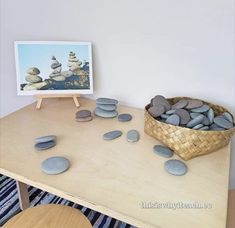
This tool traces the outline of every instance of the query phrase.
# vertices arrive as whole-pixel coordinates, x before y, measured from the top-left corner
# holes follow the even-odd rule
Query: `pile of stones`
[[[99,98],[97,99],[96,100],[96,107],[94,111],[95,115],[100,117],[107,118],[114,118],[118,115],[117,108],[118,101],[114,99],[108,98]]]
[[[234,120],[233,116],[229,113],[225,112],[221,115],[215,116],[214,110],[208,105],[204,103],[200,100],[192,99],[180,99],[176,104],[171,105],[166,98],[160,95],[158,95],[151,99],[151,104],[148,110],[149,114],[154,118],[162,122],[173,125],[178,126],[189,128],[195,130],[210,130],[215,131],[222,130],[226,130],[234,127]]]
[[[56,138],[58,138],[54,135],[48,135],[46,136],[42,136],[35,139],[35,149],[38,150],[44,150],[54,147],[56,144]]]
[[[76,111],[75,117],[76,121],[81,122],[87,122],[92,120],[93,118],[91,112],[92,111],[86,110],[81,110],[77,112]]]

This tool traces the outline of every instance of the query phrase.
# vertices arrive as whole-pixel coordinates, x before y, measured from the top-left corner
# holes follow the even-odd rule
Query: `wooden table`
[[[24,197],[22,206],[27,207],[27,198],[24,194],[25,188],[23,183],[34,186],[69,200],[131,224],[139,227],[180,228],[184,227],[197,228],[210,228],[225,228],[226,218],[230,153],[230,145],[216,152],[187,161],[189,170],[186,176],[175,177],[165,172],[164,163],[167,159],[158,156],[152,152],[153,146],[159,142],[144,133],[143,129],[144,123],[143,118],[144,114],[143,110],[122,106],[118,107],[119,113],[129,113],[133,114],[133,121],[126,123],[121,123],[114,119],[103,119],[95,116],[92,122],[79,123],[75,121],[75,115],[76,109],[70,99],[54,99],[45,101],[44,106],[41,110],[35,110],[35,104],[30,105],[0,120],[1,129],[0,154],[0,172],[19,181],[19,189]],[[71,168],[65,173],[53,176],[44,174],[40,169],[40,165],[43,160],[54,155],[66,156],[71,162]],[[34,141],[35,137],[50,134],[58,135],[57,147],[41,152],[34,149]],[[113,141],[104,141],[101,136],[106,132],[118,129],[123,131],[123,136]],[[140,141],[136,143],[130,143],[126,141],[126,132],[131,129],[137,129],[141,135]],[[80,98],[81,108],[93,110],[95,106],[95,102]],[[172,209],[174,205],[192,207],[204,206],[200,209],[196,208],[187,209],[183,208]]]

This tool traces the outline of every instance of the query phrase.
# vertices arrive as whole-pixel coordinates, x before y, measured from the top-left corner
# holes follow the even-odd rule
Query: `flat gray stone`
[[[198,100],[190,99],[192,100],[188,100],[188,105],[187,103],[186,109],[191,109],[198,108],[202,106],[203,106],[203,102],[199,100]]]
[[[174,109],[172,109],[168,111],[165,113],[168,115],[174,114],[176,110]]]
[[[91,111],[87,110],[81,110],[77,112],[76,113],[76,117],[79,118],[84,118],[91,117]]]
[[[227,129],[229,129],[233,127],[233,123],[232,123],[226,119],[222,116],[218,116],[214,118],[214,123],[218,125],[220,127]]]
[[[201,128],[197,130],[209,130],[209,126],[204,126]]]
[[[180,160],[172,159],[167,161],[166,161],[164,165],[165,170],[169,173],[176,176],[180,176],[186,174],[188,170],[188,169],[185,163],[181,162]]]
[[[132,120],[132,115],[128,114],[124,114],[126,113],[118,115],[118,121],[123,122],[127,122]]]
[[[165,112],[165,107],[163,105],[159,104],[154,106],[153,106],[148,109],[148,113],[149,112],[151,116],[155,118],[159,116]]]
[[[190,116],[189,112],[184,109],[177,109],[174,114],[178,115],[180,118],[180,125],[184,125],[188,123],[190,120],[191,119]]]
[[[188,122],[186,126],[190,128],[192,128],[199,124],[203,122],[204,118],[204,115],[200,114],[202,115],[200,115],[196,117],[190,121]]]
[[[197,125],[192,128],[193,130],[197,130],[205,126],[203,124],[199,124]]]
[[[113,104],[108,105],[110,104],[97,104],[97,108],[98,107],[103,110],[108,111],[115,111],[117,109],[117,105]]]
[[[172,115],[166,119],[166,123],[173,125],[178,126],[180,122],[180,117],[177,115],[174,114]]]
[[[191,109],[192,112],[201,113],[207,112],[210,108],[208,105],[204,105],[198,108]]]
[[[41,170],[47,174],[52,175],[54,175],[59,174],[64,172],[69,168],[70,164],[69,160],[63,157],[57,156],[53,157],[51,157],[45,160],[41,163]]]
[[[163,96],[162,95],[158,95],[154,97],[151,101],[152,106],[161,105],[163,105],[164,106],[166,111],[169,111],[171,108],[171,106],[167,99]]]
[[[55,146],[56,144],[56,142],[54,141],[47,141],[49,142],[40,143],[36,143],[35,145],[35,149],[38,150],[44,150],[49,149]]]
[[[162,117],[160,118],[166,119],[171,115],[165,114],[163,114],[159,116]]]
[[[123,133],[119,130],[114,130],[116,131],[111,131],[104,134],[103,137],[104,140],[112,140],[117,138],[121,136],[122,134]]]
[[[128,142],[135,142],[139,141],[140,136],[138,131],[136,130],[131,130],[127,132],[127,136],[126,137]]]
[[[209,120],[205,115],[204,118],[202,122],[202,124],[207,126],[210,125],[210,121]]]
[[[180,109],[185,108],[188,104],[188,100],[184,99],[179,100],[178,102],[173,105],[172,104],[172,109]]]
[[[96,101],[97,104],[110,105],[117,105],[118,103],[119,102],[115,99],[107,98],[100,98],[96,99]]]
[[[117,116],[118,114],[118,112],[116,111],[105,111],[101,109],[98,107],[96,107],[94,112],[96,113],[94,114],[100,117],[107,118],[113,118]]]
[[[221,127],[214,123],[210,126],[210,130],[216,131],[225,130],[225,129]]]
[[[198,113],[192,113],[194,112],[190,113],[190,117],[193,119],[202,114]]]
[[[233,116],[229,113],[227,112],[225,112],[222,114],[224,118],[232,123],[234,122]]]
[[[170,148],[160,145],[155,145],[153,148],[153,152],[163,157],[168,158],[172,157],[173,156],[173,152]]]
[[[76,121],[79,122],[88,122],[92,120],[94,118],[91,116],[87,116],[89,117],[81,118],[76,118]]]
[[[44,136],[38,137],[35,139],[35,143],[43,143],[51,141],[55,141],[56,140],[56,136],[54,135],[48,135]]]
[[[214,112],[212,108],[210,108],[207,113],[207,116],[209,120],[210,124],[212,124],[214,120]]]

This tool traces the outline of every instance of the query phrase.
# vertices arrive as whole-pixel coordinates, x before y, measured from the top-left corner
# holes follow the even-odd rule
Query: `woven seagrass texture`
[[[207,154],[211,152],[215,151],[223,147],[229,143],[231,138],[235,131],[235,127],[228,130],[220,131],[212,131],[194,130],[187,128],[172,125],[161,122],[153,118],[147,111],[150,106],[150,104],[145,107],[145,125],[144,129],[147,134],[155,138],[160,141],[165,145],[172,149],[175,153],[183,159],[188,160],[194,157],[201,155]],[[225,108],[203,101],[204,103],[209,105],[214,111],[215,115],[219,115],[226,111],[228,112]],[[167,99],[170,104],[174,104],[181,99],[193,99],[186,97],[176,97]]]

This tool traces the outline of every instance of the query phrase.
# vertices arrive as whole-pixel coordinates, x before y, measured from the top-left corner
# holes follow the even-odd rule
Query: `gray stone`
[[[76,117],[79,118],[86,118],[91,116],[91,111],[87,110],[81,110],[77,112],[76,113]]]
[[[120,114],[118,117],[118,121],[123,122],[127,122],[131,120],[132,120],[132,115],[128,114]]]
[[[232,123],[234,122],[233,116],[229,113],[227,112],[225,112],[222,114],[224,118]]]
[[[192,128],[193,130],[197,130],[205,126],[203,124],[199,124],[197,125]]]
[[[226,119],[222,116],[218,116],[214,118],[214,123],[223,128],[228,129],[232,128],[233,127],[233,123],[232,123]]]
[[[178,126],[180,122],[180,117],[177,115],[174,114],[172,115],[166,119],[166,123],[173,125]]]
[[[201,128],[197,130],[209,130],[209,126],[204,126]]]
[[[170,148],[160,145],[155,145],[153,148],[153,152],[163,157],[164,157],[168,158],[173,156],[173,152]]]
[[[140,136],[138,131],[136,130],[129,130],[127,133],[127,134],[126,138],[128,142],[135,142],[139,141]]]
[[[165,113],[168,115],[174,114],[176,110],[174,109],[172,109],[168,111]]]
[[[119,130],[114,130],[116,131],[111,131],[104,134],[103,137],[104,140],[112,140],[117,138],[121,136],[122,134],[123,133]]]
[[[29,74],[32,75],[36,75],[40,74],[40,70],[38,68],[34,67],[30,68],[27,70],[28,75]]]
[[[149,108],[148,111],[149,112],[151,116],[155,118],[159,116],[165,112],[165,107],[163,105],[159,104],[160,105],[156,105]]]
[[[40,76],[34,75],[27,75],[25,78],[27,82],[34,83],[42,82],[42,78]]]
[[[47,136],[43,136],[35,138],[35,143],[43,143],[51,141],[55,141],[57,137],[54,135],[45,135]]]
[[[186,165],[186,164],[179,160],[173,159],[166,161],[164,165],[165,170],[169,173],[173,175],[179,176],[183,175],[187,173],[188,169]]]
[[[118,103],[118,101],[114,99],[108,98],[100,98],[96,99],[96,101],[97,104],[112,105],[117,105]]]
[[[221,127],[214,123],[210,126],[210,130],[218,131],[221,130],[225,130],[225,129]]]
[[[190,128],[194,127],[199,124],[202,123],[203,119],[204,121],[204,115],[200,114],[202,115],[200,115],[196,117],[190,121],[188,122],[186,126]]]
[[[117,105],[113,105],[112,103],[112,105],[104,104],[97,104],[97,108],[98,107],[103,110],[108,111],[115,111],[117,109]]]
[[[91,116],[87,116],[89,117],[78,118],[77,116],[76,121],[79,122],[88,122],[92,120],[94,118]]]
[[[162,114],[160,117],[164,119],[166,119],[171,115],[166,114]]]
[[[69,160],[64,157],[56,156],[55,157],[51,157],[45,160],[41,163],[41,167],[42,171],[46,173],[46,174],[53,175],[59,174],[64,172],[69,168],[70,164]]]
[[[191,99],[193,100],[188,100],[188,105],[187,103],[186,109],[191,109],[198,108],[202,106],[203,106],[203,102],[199,100],[195,100]]]
[[[163,96],[159,95],[158,95],[154,97],[151,101],[152,106],[161,105],[163,105],[164,106],[166,111],[169,111],[171,108],[171,106],[167,99]]]
[[[178,102],[173,105],[172,104],[172,109],[180,109],[185,108],[188,104],[188,100],[184,99],[179,100]]]
[[[204,105],[198,108],[191,109],[192,112],[201,113],[207,112],[210,108],[208,105]]]
[[[57,62],[51,64],[51,68],[54,69],[55,69],[62,66],[62,64],[57,61]]]
[[[207,113],[207,116],[209,120],[210,124],[212,124],[214,120],[214,112],[212,108],[210,108]]]
[[[35,145],[35,149],[38,150],[45,150],[53,147],[57,144],[56,143],[55,141],[50,141],[48,142],[40,143],[36,143]]]
[[[94,112],[96,113],[94,114],[100,117],[107,118],[113,118],[117,116],[118,114],[118,112],[116,111],[105,111],[101,109],[98,107],[97,106]]]
[[[177,109],[175,113],[174,114],[178,115],[180,118],[180,125],[184,125],[188,123],[190,120],[191,119],[190,116],[189,112],[184,109]]]
[[[194,112],[190,113],[190,117],[193,119],[202,114],[198,113],[192,113]]]
[[[207,126],[211,124],[210,123],[209,119],[205,116],[204,117],[202,124]]]

